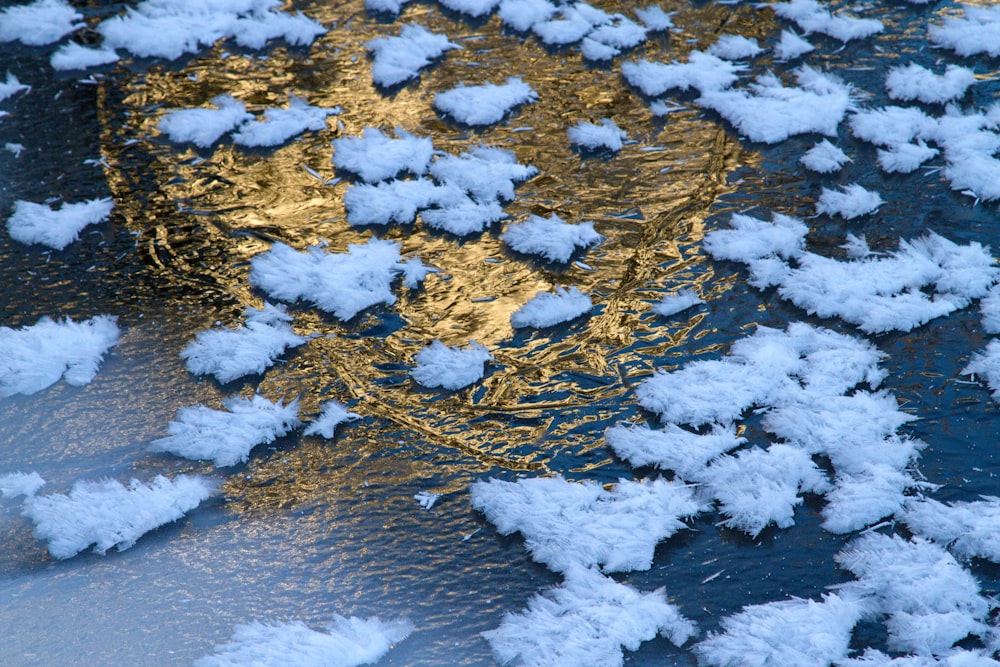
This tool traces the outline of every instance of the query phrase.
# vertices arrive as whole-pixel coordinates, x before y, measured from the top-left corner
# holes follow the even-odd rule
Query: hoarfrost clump
[[[303,345],[307,339],[294,333],[290,325],[292,318],[283,307],[265,303],[263,309],[246,308],[245,313],[246,325],[231,329],[214,329],[197,333],[196,339],[181,351],[180,356],[185,359],[188,370],[197,375],[212,374],[223,384],[247,375],[263,373],[265,369],[273,365],[275,359],[288,348]]]
[[[694,433],[669,422],[661,429],[655,430],[646,425],[616,425],[605,430],[605,440],[618,456],[635,466],[654,466],[660,469],[673,471],[686,480],[694,479],[703,468],[719,456],[744,444],[747,439],[736,435],[733,425],[725,426],[715,425],[710,432],[703,434]]]
[[[791,269],[787,261],[803,253],[805,249],[805,238],[809,228],[799,218],[775,213],[769,222],[744,214],[734,214],[730,221],[730,229],[715,230],[705,235],[703,246],[713,258],[739,262],[747,265],[750,273],[750,284],[759,289],[781,284]]]
[[[687,63],[674,62],[667,64],[645,60],[623,63],[621,67],[622,73],[627,82],[649,97],[656,97],[671,89],[688,90],[693,88],[703,93],[712,90],[721,90],[730,87],[746,67],[700,51],[694,51],[689,54]]]
[[[418,211],[435,206],[446,208],[459,205],[468,199],[461,189],[452,184],[439,185],[426,178],[408,180],[399,179],[370,184],[364,183],[351,185],[344,196],[344,203],[347,214],[348,223],[353,226],[401,224],[408,224],[414,221]]]
[[[205,148],[215,143],[224,134],[233,130],[254,116],[247,111],[243,102],[238,101],[228,94],[223,94],[212,98],[211,103],[217,107],[216,109],[197,108],[193,109],[180,109],[168,111],[158,122],[158,129],[174,142],[190,142],[200,147]]]
[[[1000,333],[1000,286],[995,285],[989,292],[980,302],[983,329],[986,333],[993,334]]]
[[[719,39],[706,50],[708,54],[727,60],[742,60],[754,57],[763,51],[756,39],[744,37],[740,35],[725,34],[717,38]]]
[[[706,303],[692,289],[683,289],[674,294],[667,294],[662,297],[660,301],[651,308],[652,312],[663,317],[670,317],[686,310],[694,306]]]
[[[554,293],[548,292],[540,292],[517,310],[511,317],[511,325],[515,328],[529,327],[536,328],[544,328],[575,319],[589,313],[593,307],[590,297],[574,286],[568,289],[561,287],[556,287]]]
[[[478,146],[458,156],[450,155],[440,156],[431,163],[430,172],[435,179],[443,183],[457,187],[468,193],[479,203],[486,203],[498,199],[511,202],[515,197],[515,185],[536,176],[538,171],[535,166],[518,164],[515,152],[504,148],[485,146]]]
[[[658,32],[671,30],[675,27],[672,21],[673,12],[668,12],[656,5],[652,5],[644,8],[638,8],[634,10],[636,15],[649,30]]]
[[[440,112],[448,115],[460,123],[472,126],[490,125],[498,122],[515,107],[536,101],[538,96],[532,88],[518,77],[510,77],[501,85],[488,84],[473,86],[462,85],[436,95],[432,105]]]
[[[913,533],[945,546],[953,553],[965,559],[982,558],[1000,563],[1000,497],[984,497],[979,501],[944,503],[928,498],[908,498],[904,510],[897,515]]]
[[[398,15],[402,9],[403,6],[412,0],[364,0],[365,9],[370,12]]]
[[[468,348],[448,347],[436,339],[428,346],[422,349],[415,357],[417,365],[411,372],[413,380],[426,387],[440,387],[450,390],[460,389],[480,380],[484,374],[484,364],[493,359],[486,349],[473,340]]]
[[[326,117],[341,113],[340,107],[326,108],[309,105],[305,100],[290,93],[288,108],[270,108],[264,111],[264,120],[247,121],[232,137],[236,144],[252,147],[276,146],[306,131],[317,131],[326,129]]]
[[[568,130],[568,136],[571,143],[586,149],[593,150],[605,149],[612,152],[619,152],[623,146],[623,140],[628,134],[619,128],[611,119],[603,118],[597,124],[581,121]]]
[[[961,374],[977,375],[983,378],[991,390],[991,394],[994,401],[1000,403],[1000,340],[994,339],[987,344],[986,349],[973,355]]]
[[[567,262],[577,249],[584,249],[599,243],[604,237],[595,231],[592,222],[583,222],[576,224],[567,223],[554,213],[547,218],[531,215],[523,222],[509,225],[500,238],[512,249],[521,253],[538,255],[551,262]]]
[[[0,43],[17,41],[30,46],[43,46],[59,41],[62,37],[83,27],[83,15],[79,13],[65,0],[36,0],[27,4],[10,6],[0,12]]]
[[[873,213],[885,202],[878,193],[866,189],[858,184],[851,184],[843,187],[838,191],[823,187],[817,206],[817,212],[830,215],[838,215],[846,219],[852,219]]]
[[[500,0],[440,0],[441,5],[453,11],[468,15],[474,18],[483,17],[493,12]]]
[[[153,451],[166,452],[194,460],[211,460],[216,467],[231,466],[247,461],[250,451],[257,445],[270,443],[299,425],[298,412],[298,401],[294,400],[285,405],[274,403],[259,395],[255,395],[251,398],[231,397],[223,402],[224,410],[214,410],[201,405],[181,408],[176,421],[171,421],[168,427],[169,436],[154,440],[151,447]]]
[[[533,559],[558,572],[569,572],[576,566],[589,567],[599,566],[605,572],[621,572],[650,569],[657,543],[687,527],[683,521],[708,509],[711,504],[695,495],[694,487],[661,479],[638,482],[620,480],[610,492],[596,482],[570,482],[560,477],[522,479],[514,483],[495,479],[473,482],[471,489],[471,503],[504,535],[520,532]]]
[[[413,629],[412,623],[405,619],[385,622],[376,617],[366,618],[336,616],[320,630],[314,630],[299,621],[273,623],[256,621],[236,626],[230,642],[216,647],[215,652],[196,661],[194,667],[238,667],[252,665],[284,665],[288,667],[354,667],[376,663],[395,645],[409,636]]]
[[[30,86],[21,83],[17,77],[8,71],[5,82],[0,83],[0,101],[4,100],[11,97],[19,92],[29,90]]]
[[[620,667],[623,663],[623,649],[637,650],[641,643],[661,635],[680,647],[697,631],[695,625],[683,616],[675,606],[669,603],[663,589],[642,593],[629,586],[618,583],[594,570],[576,567],[567,572],[564,583],[529,600],[525,612],[506,614],[497,629],[481,633],[489,642],[497,661],[503,664],[536,665],[589,665],[595,667]]]
[[[398,37],[384,37],[371,40],[365,46],[373,54],[372,77],[376,84],[384,88],[388,88],[417,77],[420,71],[449,50],[462,48],[449,40],[446,35],[433,33],[417,23],[402,26]]]
[[[885,28],[880,21],[873,19],[863,19],[839,14],[833,15],[815,0],[792,0],[788,2],[781,2],[770,5],[779,17],[795,22],[806,33],[822,33],[846,43],[851,40],[865,38],[882,32]]]
[[[954,65],[949,65],[943,75],[938,75],[923,67],[910,62],[908,65],[891,69],[886,78],[886,90],[892,99],[907,101],[915,100],[928,104],[947,102],[961,97],[977,81],[972,70]]]
[[[459,236],[464,236],[484,231],[492,224],[506,217],[505,213],[499,201],[494,200],[481,203],[474,198],[463,197],[455,201],[448,201],[445,205],[421,211],[420,216],[424,223],[430,227]]]
[[[927,146],[921,138],[913,143],[903,143],[895,145],[887,149],[877,149],[877,161],[881,169],[888,173],[911,173],[920,167],[925,162],[936,156],[939,152],[938,150]]]
[[[0,326],[0,398],[18,394],[33,394],[46,388],[63,378],[69,385],[82,386],[87,384],[96,376],[104,354],[119,341],[119,330],[114,316],[99,316],[80,322],[67,318],[59,322],[44,316],[35,325],[16,329]]]
[[[808,41],[792,31],[787,29],[782,31],[779,43],[775,45],[774,50],[775,57],[781,61],[785,61],[792,60],[814,50],[816,48]]]
[[[149,485],[134,479],[126,486],[114,480],[75,482],[69,494],[31,495],[25,501],[22,513],[35,523],[34,536],[47,541],[50,554],[57,559],[68,559],[94,544],[94,552],[102,554],[114,546],[120,551],[129,549],[143,534],[180,518],[210,496],[216,486],[214,482],[202,476],[179,475],[173,480],[158,475]]]
[[[832,173],[838,171],[848,162],[852,161],[841,149],[835,146],[826,138],[815,145],[800,158],[799,162],[809,170],[820,173]]]
[[[58,210],[47,205],[19,200],[15,202],[13,214],[8,219],[6,225],[11,238],[25,244],[41,244],[57,250],[63,249],[78,238],[81,231],[89,225],[105,221],[111,214],[114,204],[111,198],[89,200],[73,204],[63,203]]]
[[[963,7],[963,16],[946,18],[940,25],[931,25],[928,31],[930,40],[935,46],[951,50],[964,58],[979,54],[986,54],[994,58],[1000,56],[1000,42],[996,39],[1000,26],[1000,6],[988,6],[980,7],[968,5]]]
[[[68,42],[57,49],[50,58],[50,63],[53,68],[61,71],[90,68],[113,63],[120,59],[118,55],[113,49],[105,48],[93,48],[84,46],[74,42]]]
[[[361,415],[348,411],[344,405],[334,399],[325,403],[320,416],[303,431],[304,435],[318,435],[331,440],[334,436],[337,428],[340,424],[360,419]]]
[[[609,22],[612,17],[607,13],[584,2],[575,2],[558,6],[556,16],[548,20],[536,22],[532,27],[533,32],[548,46],[556,47],[569,45],[580,41],[590,33],[596,26]]]
[[[396,139],[390,138],[376,127],[366,127],[360,137],[345,137],[334,140],[332,144],[334,149],[333,162],[336,168],[352,172],[368,183],[375,183],[395,177],[401,172],[406,171],[416,176],[421,176],[425,174],[434,152],[432,140],[428,137],[418,137],[397,126],[395,131]]]
[[[1000,149],[1000,135],[997,131],[1000,126],[1000,105],[992,105],[983,113],[963,113],[957,106],[949,106],[944,116],[938,119],[932,138],[942,150],[946,163],[945,172],[952,189],[988,201],[1000,200],[1000,161],[994,156]]]
[[[581,45],[581,51],[584,58],[589,60],[598,61],[610,60],[625,50],[633,48],[645,41],[647,33],[646,28],[621,14],[615,14],[610,17],[609,21],[595,26],[583,39]]]
[[[501,0],[497,13],[504,25],[521,32],[527,32],[536,24],[550,19],[557,11],[557,7],[546,0]]]
[[[22,496],[29,498],[35,495],[46,482],[37,472],[27,473],[16,472],[3,475],[0,475],[0,496],[10,499]]]

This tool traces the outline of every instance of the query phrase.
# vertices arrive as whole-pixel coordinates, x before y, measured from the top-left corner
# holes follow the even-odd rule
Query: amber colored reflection
[[[112,187],[149,193],[124,212],[147,264],[167,282],[203,302],[215,298],[236,319],[234,304],[259,304],[261,298],[246,283],[248,260],[277,239],[301,248],[325,240],[334,253],[375,233],[401,242],[405,254],[415,254],[441,270],[412,294],[401,288],[394,307],[371,309],[347,324],[300,305],[294,309],[297,329],[317,336],[266,375],[258,389],[267,396],[301,397],[303,414],[315,413],[329,397],[348,402],[377,426],[365,431],[369,447],[391,446],[401,432],[413,434],[428,447],[460,452],[458,459],[517,470],[584,471],[607,464],[601,434],[606,425],[635,412],[630,389],[654,368],[679,364],[674,349],[703,332],[704,310],[662,321],[647,310],[664,293],[691,286],[709,300],[729,288],[730,280],[715,276],[698,251],[709,208],[733,188],[725,180],[734,168],[754,160],[721,126],[703,119],[695,107],[658,120],[621,79],[619,65],[589,68],[576,50],[549,52],[533,39],[503,32],[498,17],[476,25],[445,15],[434,6],[408,5],[393,25],[366,16],[361,1],[305,7],[332,29],[305,54],[274,48],[265,59],[220,48],[177,67],[151,67],[134,75],[123,92],[126,122],[107,137],[117,165]],[[455,154],[481,143],[506,147],[541,171],[506,209],[513,219],[555,213],[569,221],[592,220],[606,241],[564,268],[546,266],[506,251],[495,230],[463,240],[427,231],[422,225],[358,231],[346,224],[343,201],[347,180],[332,183],[331,139],[358,134],[368,125],[402,128],[433,137],[436,148]],[[285,103],[290,91],[318,105],[343,107],[342,115],[328,118],[326,131],[307,134],[273,151],[241,150],[226,142],[209,151],[171,145],[155,129],[163,109],[203,105],[225,91],[246,102],[252,111]],[[386,95],[373,87],[364,42],[415,21],[462,44],[410,85]],[[540,98],[495,127],[469,132],[440,119],[430,106],[434,93],[461,83],[501,82],[512,74],[524,77]],[[679,32],[655,38],[626,58],[674,59],[712,43],[722,31],[764,37],[776,30],[769,14],[750,7],[677,7]],[[434,338],[455,346],[477,340],[496,356],[483,382],[454,394],[415,387],[407,374],[415,353]],[[536,333],[511,330],[509,315],[540,290],[575,284],[592,295],[597,306],[591,319]],[[634,142],[612,159],[582,156],[570,148],[565,130],[578,121],[613,117]],[[263,478],[277,480],[283,501],[317,492],[327,465],[306,465],[307,472],[286,478],[276,466],[260,464],[228,483],[252,496]],[[626,6],[608,2],[604,10],[629,12]]]

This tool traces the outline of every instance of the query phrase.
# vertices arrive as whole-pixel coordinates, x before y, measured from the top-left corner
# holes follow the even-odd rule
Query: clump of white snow
[[[154,440],[151,447],[153,451],[167,452],[193,460],[210,460],[218,467],[235,465],[248,459],[249,453],[256,445],[269,443],[298,426],[298,401],[294,400],[285,405],[274,403],[259,395],[255,395],[251,398],[231,397],[223,402],[224,410],[214,410],[201,405],[181,408],[176,421],[171,421],[168,427],[169,436]]]
[[[367,11],[377,13],[383,13],[397,15],[401,12],[403,6],[412,0],[364,0],[364,4]]]
[[[980,6],[968,5],[962,6],[963,15],[946,18],[940,25],[931,25],[928,31],[930,41],[937,47],[949,49],[961,56],[967,57],[979,54],[986,54],[994,58],[1000,55],[1000,42],[997,41],[996,36],[1000,30],[1000,6]]]
[[[306,427],[303,435],[319,435],[327,439],[333,439],[337,428],[340,424],[360,419],[361,415],[348,411],[346,406],[335,400],[325,402],[320,416]]]
[[[33,394],[46,388],[63,378],[71,385],[80,386],[88,384],[97,373],[104,354],[119,341],[119,330],[114,316],[98,316],[78,323],[68,318],[60,322],[47,317],[40,319],[35,325],[16,329],[0,326],[0,397],[22,394]]]
[[[622,130],[611,119],[603,118],[597,124],[581,121],[569,129],[567,134],[571,143],[589,150],[607,150],[613,152],[619,152],[623,146],[623,141],[627,136],[626,131]]]
[[[697,50],[690,53],[686,63],[673,62],[668,64],[643,60],[623,63],[620,69],[627,82],[649,97],[656,97],[671,89],[689,90],[693,88],[703,93],[712,90],[720,90],[730,87],[738,78],[738,74],[747,67]]]
[[[395,128],[396,138],[391,138],[375,127],[366,127],[360,137],[343,137],[333,141],[333,163],[336,168],[349,171],[357,175],[367,183],[375,183],[395,177],[401,172],[407,171],[416,176],[425,174],[434,152],[432,140],[428,137],[417,137],[401,128]]]
[[[835,146],[827,139],[823,139],[806,152],[799,160],[801,164],[811,171],[822,173],[832,173],[838,171],[848,162],[852,161],[841,149]]]
[[[10,6],[0,11],[0,43],[16,41],[32,46],[43,46],[59,41],[62,37],[83,27],[83,15],[78,12],[65,0],[36,0],[30,3]]]
[[[849,220],[875,212],[885,202],[877,192],[870,191],[858,184],[850,184],[834,191],[823,186],[817,205],[817,212],[822,214],[837,215]]]
[[[975,353],[961,373],[964,374],[977,375],[984,379],[991,390],[992,399],[1000,404],[1000,340],[994,339],[989,341],[985,350]]]
[[[212,98],[211,103],[217,108],[213,109],[204,108],[178,109],[169,111],[158,121],[158,129],[174,142],[190,142],[202,148],[210,146],[220,139],[224,134],[233,130],[254,117],[246,109],[244,103],[235,99],[228,93]]]
[[[439,498],[440,494],[425,491],[421,491],[414,495],[414,499],[418,501],[422,509],[427,510],[431,509]]]
[[[16,472],[3,475],[0,475],[0,496],[10,499],[22,496],[29,498],[35,495],[46,482],[37,472],[27,473]]]
[[[589,313],[593,309],[593,304],[589,296],[583,293],[577,287],[573,286],[568,289],[561,287],[556,287],[554,292],[540,292],[511,315],[511,325],[515,328],[529,327],[536,328],[544,328],[575,319]]]
[[[633,48],[644,42],[647,35],[647,28],[635,22],[621,14],[614,14],[605,22],[596,25],[581,41],[581,52],[585,59],[595,61],[607,61],[619,55],[625,50]]]
[[[434,108],[461,123],[472,126],[490,125],[498,122],[515,107],[536,101],[538,96],[532,88],[518,77],[509,77],[504,84],[486,84],[475,86],[462,85],[436,95],[433,102]]]
[[[366,618],[336,616],[320,630],[315,630],[298,621],[268,623],[256,621],[236,626],[230,642],[215,647],[215,652],[196,661],[194,667],[232,667],[256,665],[284,665],[288,667],[354,667],[376,663],[396,644],[406,639],[413,630],[413,624],[404,618],[386,622],[376,617]]]
[[[521,32],[527,32],[537,23],[549,20],[557,12],[557,8],[547,0],[500,0],[497,13],[504,25]]]
[[[484,374],[484,364],[493,359],[492,355],[481,345],[472,340],[468,348],[449,347],[436,340],[416,354],[415,359],[417,366],[411,371],[411,375],[416,382],[426,387],[440,387],[450,390],[460,389],[480,380]]]
[[[710,255],[718,259],[740,262],[746,264],[750,272],[750,284],[762,290],[772,285],[780,285],[791,269],[787,261],[802,254],[805,249],[805,238],[809,228],[799,219],[782,214],[773,214],[771,223],[745,214],[734,214],[730,221],[730,229],[715,230],[705,235],[703,246]]]
[[[944,503],[928,498],[911,498],[907,500],[904,511],[899,513],[899,518],[916,534],[945,546],[953,553],[965,559],[983,558],[1000,563],[1000,497],[983,497],[980,501]]]
[[[644,8],[635,8],[635,13],[642,23],[646,26],[648,30],[657,32],[670,30],[675,27],[672,20],[673,12],[668,12],[656,5],[652,5]]]
[[[30,86],[21,83],[17,77],[8,71],[5,82],[0,83],[0,101],[4,100],[11,97],[19,92],[29,90]]]
[[[595,245],[605,238],[595,231],[592,222],[583,222],[576,224],[567,223],[554,213],[547,218],[531,215],[523,222],[510,224],[500,238],[514,250],[521,253],[538,255],[551,262],[567,262],[575,251]]]
[[[468,199],[459,187],[449,184],[439,185],[426,178],[409,180],[397,179],[372,184],[364,183],[352,185],[344,195],[344,203],[347,213],[348,223],[354,226],[401,224],[409,224],[415,219],[417,212],[434,206],[445,207],[457,206]]]
[[[618,583],[594,570],[573,567],[567,574],[563,584],[529,600],[525,612],[506,614],[497,629],[481,633],[489,642],[498,662],[507,665],[590,665],[594,667],[620,667],[623,663],[622,649],[636,650],[641,643],[662,634],[677,646],[683,645],[696,631],[696,627],[669,602],[663,589],[642,593],[629,586]]]
[[[737,435],[734,426],[715,426],[707,434],[697,434],[668,422],[661,430],[655,430],[646,425],[616,425],[605,430],[605,440],[618,456],[636,466],[653,466],[665,470],[671,470],[685,480],[694,479],[702,469],[719,456],[744,444],[747,439]]]
[[[61,250],[78,238],[80,231],[89,225],[105,221],[111,214],[114,204],[111,198],[102,198],[71,204],[65,203],[55,210],[48,205],[16,200],[13,213],[7,220],[6,225],[11,238],[25,244],[41,244],[56,249]]]
[[[1000,286],[995,285],[989,292],[980,302],[980,307],[982,315],[982,323],[985,333],[994,334],[1000,333]]]
[[[844,42],[856,39],[862,39],[882,32],[885,28],[881,22],[875,19],[863,19],[850,16],[841,13],[833,14],[827,10],[816,0],[790,0],[790,2],[780,2],[769,5],[779,17],[795,22],[806,33],[822,33]]]
[[[754,57],[763,51],[756,39],[732,34],[725,34],[717,38],[719,39],[706,50],[708,54],[727,60],[735,61],[738,60],[743,60]]]
[[[128,549],[144,534],[165,524],[175,521],[196,507],[214,491],[215,483],[202,476],[179,475],[172,480],[158,475],[149,485],[134,479],[126,486],[114,480],[75,482],[69,494],[31,495],[25,501],[22,513],[35,523],[34,536],[47,541],[50,554],[57,559],[68,559],[94,544],[94,552],[102,554],[114,546],[120,551]]]
[[[897,144],[886,149],[877,149],[877,161],[881,169],[888,173],[912,173],[925,162],[935,157],[939,152],[938,150],[927,146],[921,138],[915,142]]]
[[[197,375],[213,374],[219,382],[226,383],[246,375],[263,373],[265,369],[273,365],[275,359],[288,348],[304,344],[307,339],[294,333],[290,325],[292,318],[283,307],[266,303],[262,309],[247,308],[245,312],[246,324],[232,329],[214,329],[197,333],[196,339],[181,351],[180,356],[185,359],[188,370]]]
[[[120,59],[116,51],[112,49],[87,47],[73,42],[68,42],[57,49],[50,58],[50,63],[54,69],[62,71],[80,69],[85,69],[113,63]]]
[[[596,26],[607,23],[612,19],[611,15],[584,2],[574,2],[558,5],[556,14],[548,20],[536,22],[532,27],[532,31],[548,46],[556,47],[569,45],[583,40]]]
[[[407,24],[402,27],[398,36],[377,38],[369,41],[365,46],[373,54],[372,77],[374,82],[385,89],[417,77],[421,69],[429,65],[448,50],[462,48],[449,40],[446,35],[433,33],[419,24]]]
[[[441,5],[453,11],[468,15],[474,18],[483,17],[493,12],[500,0],[440,0]]]
[[[692,307],[698,305],[705,303],[705,301],[699,297],[695,291],[691,289],[683,289],[676,293],[664,295],[658,303],[654,304],[650,311],[663,317],[671,317]]]
[[[950,64],[943,75],[938,75],[923,67],[910,62],[907,66],[896,67],[890,70],[886,78],[886,90],[892,99],[907,101],[918,101],[929,104],[947,102],[961,97],[976,81],[974,74],[970,69]]]
[[[340,107],[327,108],[309,105],[305,100],[290,93],[288,108],[270,108],[264,111],[263,120],[250,121],[242,125],[238,131],[233,134],[233,139],[236,144],[252,147],[276,146],[306,131],[317,131],[326,129],[326,117],[341,113]]]
[[[792,60],[815,50],[815,47],[807,40],[790,30],[786,29],[782,31],[780,40],[773,48],[776,59],[783,61]]]
[[[463,153],[459,156],[449,155],[440,156],[433,161],[430,167],[430,173],[437,180],[443,183],[455,186],[468,193],[478,202],[485,203],[497,199],[511,202],[515,197],[515,185],[538,174],[537,168],[530,165],[523,165],[517,162],[517,157],[513,151],[497,147],[483,146],[476,146],[471,151]]]

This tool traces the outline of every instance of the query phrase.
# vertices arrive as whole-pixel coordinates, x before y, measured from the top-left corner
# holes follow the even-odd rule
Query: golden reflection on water
[[[504,32],[497,17],[474,25],[425,5],[407,5],[393,24],[375,20],[356,2],[301,7],[333,28],[305,54],[274,47],[265,57],[228,51],[225,44],[180,66],[152,66],[135,74],[122,92],[127,121],[105,138],[115,168],[108,173],[140,252],[165,284],[194,289],[193,298],[238,317],[242,305],[259,305],[262,297],[247,284],[248,260],[278,239],[300,249],[324,241],[336,253],[374,233],[347,225],[343,203],[349,180],[333,181],[331,140],[360,134],[365,126],[396,127],[433,138],[436,149],[456,154],[482,143],[512,149],[521,163],[535,165],[540,175],[523,184],[506,210],[513,219],[555,213],[571,223],[590,219],[606,240],[561,270],[509,253],[497,237],[502,225],[466,240],[428,231],[421,224],[373,230],[441,271],[413,293],[399,287],[395,306],[372,308],[346,324],[302,305],[293,307],[298,331],[317,336],[267,373],[258,390],[271,398],[299,396],[304,415],[317,414],[323,401],[336,397],[367,418],[365,428],[347,427],[335,446],[361,447],[358,462],[371,465],[367,449],[393,446],[401,433],[411,433],[428,448],[453,450],[460,465],[557,472],[584,471],[608,464],[601,432],[614,418],[630,414],[632,386],[654,368],[678,364],[676,348],[707,333],[700,309],[666,320],[650,315],[648,307],[664,293],[691,287],[709,301],[732,284],[714,275],[698,251],[710,207],[733,188],[726,180],[735,168],[757,159],[694,108],[657,119],[620,77],[620,61],[645,57],[665,62],[711,44],[723,31],[765,38],[777,29],[769,12],[733,6],[676,7],[679,32],[650,38],[646,45],[602,68],[586,65],[577,50],[548,51],[534,39]],[[211,98],[227,91],[256,111],[286,104],[290,92],[315,105],[343,108],[321,132],[310,132],[274,150],[243,150],[226,140],[209,151],[170,144],[155,128],[166,109],[207,105]],[[228,492],[269,505],[317,495],[355,468],[331,464],[338,451],[304,437],[293,452],[256,463],[228,482]],[[406,87],[385,95],[373,86],[365,43],[415,21],[461,44]],[[434,94],[459,84],[500,83],[509,76],[521,76],[540,97],[499,124],[479,131],[458,127],[438,117],[431,105]],[[434,338],[450,345],[484,344],[495,356],[483,381],[456,393],[421,389],[408,378],[414,354]],[[596,307],[591,318],[549,330],[513,331],[509,315],[536,293],[558,285],[575,285],[592,295]],[[612,158],[582,156],[569,145],[565,131],[578,121],[612,117],[634,141]],[[393,459],[392,480],[420,474]],[[597,2],[603,9],[631,14],[630,5]],[[572,463],[551,464],[557,455],[583,456]],[[280,460],[295,459],[294,474],[285,473]],[[144,200],[127,203],[136,190],[146,192]]]

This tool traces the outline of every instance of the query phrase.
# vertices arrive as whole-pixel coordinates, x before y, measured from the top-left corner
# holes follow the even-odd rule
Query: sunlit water
[[[931,172],[887,178],[876,170],[873,148],[855,143],[843,128],[839,142],[856,160],[833,178],[807,175],[795,163],[817,137],[796,137],[777,147],[745,144],[718,117],[693,107],[658,120],[620,77],[620,57],[610,66],[585,65],[577,50],[553,50],[502,29],[497,18],[472,22],[428,4],[409,5],[392,24],[370,16],[354,1],[294,3],[331,29],[310,48],[245,52],[226,43],[178,63],[127,60],[90,82],[51,72],[47,50],[2,44],[0,63],[34,88],[6,106],[0,141],[25,144],[21,157],[0,150],[0,211],[17,199],[115,197],[113,221],[89,228],[63,252],[23,246],[0,234],[0,325],[23,327],[43,316],[117,315],[124,336],[92,383],[80,389],[61,384],[0,402],[0,473],[34,469],[59,492],[78,479],[138,477],[200,470],[225,480],[219,494],[180,521],[147,535],[128,551],[54,561],[11,502],[0,519],[0,665],[188,664],[228,638],[234,625],[256,619],[300,619],[317,627],[335,614],[409,618],[417,628],[380,665],[493,665],[488,644],[479,634],[560,578],[530,561],[519,537],[504,538],[469,505],[468,486],[477,478],[553,474],[605,482],[644,474],[615,459],[602,440],[606,426],[641,418],[632,389],[655,370],[719,355],[758,324],[781,327],[799,319],[850,333],[835,321],[819,320],[746,285],[739,267],[710,261],[698,247],[704,232],[724,225],[732,212],[758,208],[810,217],[822,184],[861,182],[887,199],[879,214],[859,223],[811,219],[811,245],[832,250],[848,231],[863,231],[877,250],[932,229],[953,240],[1000,244],[995,206],[974,205]],[[503,226],[463,240],[416,225],[357,230],[346,223],[342,196],[351,181],[334,180],[330,141],[370,126],[403,127],[453,155],[481,143],[509,148],[540,171],[505,209],[516,220],[529,213],[593,221],[606,242],[562,268],[508,252],[497,237]],[[188,373],[177,353],[203,328],[240,322],[243,307],[263,301],[247,280],[250,258],[278,239],[299,248],[323,241],[337,252],[374,234],[394,240],[442,271],[390,307],[378,306],[345,323],[300,304],[291,307],[298,333],[319,335],[264,374],[224,386]],[[797,596],[814,598],[847,577],[831,561],[847,540],[819,528],[821,500],[807,499],[790,530],[766,530],[756,541],[715,525],[711,514],[659,546],[652,570],[615,577],[645,590],[662,587],[704,633],[743,606]],[[970,354],[986,346],[975,307],[910,332],[872,339],[888,356],[886,385],[918,419],[905,430],[929,443],[919,467],[944,501],[996,493],[997,410],[982,386],[956,381]],[[255,450],[248,464],[221,470],[147,451],[181,407],[256,391],[273,400],[300,397],[303,416],[316,415],[321,402],[335,397],[365,417],[328,440],[296,434]],[[343,107],[326,127],[274,150],[245,150],[225,141],[208,151],[170,144],[155,128],[163,110],[203,105],[229,91],[255,111],[299,94],[315,105]],[[818,35],[807,63],[839,72],[875,105],[884,104],[884,71],[898,62],[958,61],[926,45],[926,21],[942,9],[887,3],[864,10],[887,23],[885,35],[846,46]],[[680,59],[726,32],[773,42],[781,29],[769,10],[746,6],[667,2],[679,30],[653,38],[626,58]],[[374,89],[364,43],[415,21],[462,44],[413,83],[387,95]],[[461,83],[498,82],[523,75],[540,97],[496,126],[474,131],[457,127],[432,111],[433,94]],[[419,388],[408,378],[414,354],[436,337],[451,346],[477,340],[495,355],[484,381],[456,393]],[[593,317],[540,332],[511,330],[509,315],[537,291],[576,284],[597,304]],[[634,140],[614,157],[580,155],[565,140],[569,125],[611,116]],[[626,655],[627,665],[695,664],[692,654],[659,638]],[[648,312],[662,294],[694,287],[709,304],[668,319]],[[977,61],[979,82],[966,101],[985,105],[996,97],[995,62]],[[1000,570],[974,562],[986,595],[996,594]],[[855,646],[882,646],[878,627],[860,627]],[[442,495],[429,512],[412,498],[422,490]],[[115,3],[85,3],[95,19],[120,9]],[[754,62],[753,72],[787,67],[764,56]],[[607,10],[628,11],[627,5],[595,3]]]

